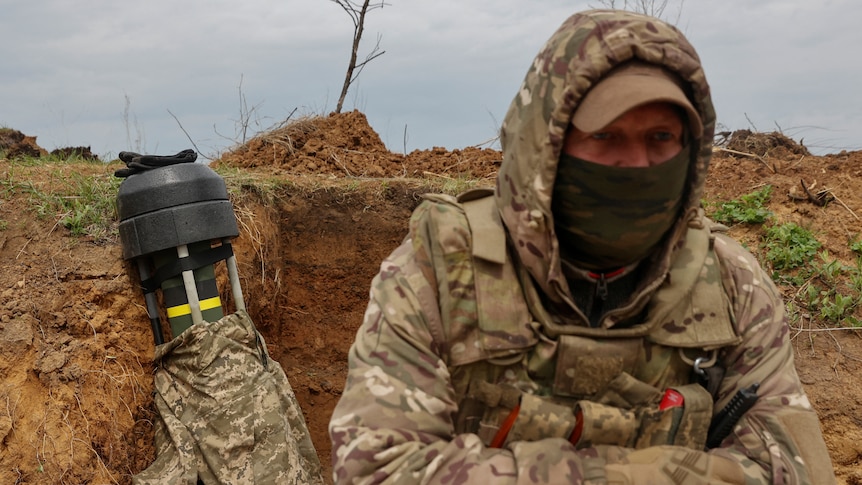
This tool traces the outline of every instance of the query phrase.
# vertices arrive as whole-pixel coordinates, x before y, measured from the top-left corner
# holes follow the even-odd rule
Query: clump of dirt
[[[34,191],[48,191],[68,174],[111,178],[117,164],[72,163],[43,165],[18,163],[10,157],[0,160],[4,192],[0,206],[0,338],[0,483],[34,484],[131,483],[131,476],[153,463],[153,340],[135,266],[123,260],[119,242],[74,237],[57,222],[64,214],[41,215],[32,198]],[[287,182],[265,190],[246,180],[229,191],[241,232],[234,244],[246,306],[274,358],[283,367],[300,403],[317,452],[329,477],[330,447],[326,426],[342,391],[347,370],[347,355],[367,304],[369,285],[381,262],[406,235],[408,218],[424,192],[438,190],[429,182],[471,175],[491,184],[501,153],[477,148],[449,151],[439,148],[403,155],[387,152],[359,111],[297,121],[298,126],[284,126],[280,141],[266,141],[266,133],[233,151],[215,164],[236,166],[249,180],[274,178]],[[757,158],[716,152],[703,196],[707,204],[735,199],[767,184],[774,186],[768,206],[777,221],[794,222],[811,230],[831,256],[850,267],[858,256],[847,244],[859,235],[862,210],[862,152],[846,152],[833,156],[777,156],[774,149]],[[790,323],[797,370],[819,418],[840,484],[862,484],[862,390],[858,376],[862,368],[862,332],[847,325],[826,324],[814,309],[800,312]],[[823,205],[789,196],[802,179],[813,190],[828,189],[835,199]],[[738,224],[729,231],[761,257],[763,250],[757,228]],[[234,311],[223,263],[217,264],[217,281],[226,311]],[[799,288],[780,286],[788,301],[799,301]]]
[[[289,174],[330,174],[343,177],[402,178],[419,178],[436,175],[487,178],[495,174],[501,159],[500,153],[496,150],[471,147],[449,151],[443,148],[435,148],[428,150],[416,150],[406,155],[394,153],[388,150],[376,132],[372,129],[363,113],[355,110],[347,113],[333,113],[328,116],[307,117],[291,121],[280,127],[262,134],[222,156],[214,165],[224,164],[237,167],[248,168],[265,167]]]
[[[770,156],[779,159],[786,158],[791,155],[802,156],[812,155],[806,147],[779,132],[763,133],[744,129],[718,135],[725,137],[718,144],[739,153],[730,153],[735,156],[743,156],[749,154],[763,157]]]
[[[48,152],[37,145],[35,136],[28,136],[17,130],[6,128],[0,128],[0,152],[4,153],[7,158],[16,158],[24,156],[37,157],[43,155],[47,155]]]
[[[50,155],[62,158],[79,158],[86,161],[99,161],[99,157],[91,151],[91,147],[87,146],[80,146],[78,147],[69,147],[59,148],[51,151]]]
[[[6,128],[0,128],[0,152],[10,159],[15,159],[23,157],[32,157],[37,158],[49,155],[48,151],[44,149],[37,144],[35,136],[28,136],[17,130]],[[65,158],[75,157],[83,160],[92,161],[99,161],[98,156],[94,154],[89,146],[80,146],[78,147],[69,147],[59,148],[51,151],[50,155]]]

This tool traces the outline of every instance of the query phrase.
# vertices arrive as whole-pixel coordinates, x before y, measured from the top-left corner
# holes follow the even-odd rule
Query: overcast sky
[[[150,0],[138,2],[110,0],[0,0],[0,125],[33,135],[44,149],[86,145],[105,159],[125,150],[167,155],[191,147],[190,137],[202,154],[212,156],[233,146],[242,135],[240,91],[250,114],[249,136],[289,117],[326,114],[335,108],[349,56],[354,25],[346,13],[331,0]],[[389,0],[389,5],[368,15],[361,57],[370,51],[379,33],[384,55],[370,62],[348,94],[343,110],[360,109],[391,151],[400,152],[441,146],[450,149],[480,144],[493,138],[530,62],[546,39],[570,13],[602,4],[598,1],[528,0]],[[699,51],[713,91],[720,128],[783,132],[819,154],[862,149],[862,64],[858,61],[862,38],[862,2],[855,0],[688,0],[681,4],[670,0],[664,15],[677,23]]]

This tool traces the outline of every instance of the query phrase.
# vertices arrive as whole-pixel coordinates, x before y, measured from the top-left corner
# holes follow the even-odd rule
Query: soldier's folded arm
[[[563,483],[578,483],[563,478],[580,472],[576,469],[601,466],[595,450],[576,450],[567,440],[555,439],[513,443],[508,449],[494,449],[485,445],[475,433],[455,434],[454,418],[458,411],[447,365],[438,354],[425,318],[438,314],[435,308],[422,305],[414,289],[404,284],[407,276],[388,264],[388,260],[373,284],[372,299],[349,355],[349,372],[344,391],[331,419],[333,473],[338,483],[502,483],[518,483],[539,472],[536,483]],[[419,292],[432,290],[427,286]]]

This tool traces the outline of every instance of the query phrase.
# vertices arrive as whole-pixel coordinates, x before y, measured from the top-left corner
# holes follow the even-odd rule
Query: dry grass
[[[303,146],[311,134],[318,130],[318,124],[314,121],[318,116],[306,116],[290,121],[284,125],[263,133],[256,137],[260,142],[273,145],[281,146],[291,155],[295,154],[297,150]]]

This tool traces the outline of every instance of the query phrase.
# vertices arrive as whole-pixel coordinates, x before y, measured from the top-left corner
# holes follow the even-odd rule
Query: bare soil
[[[490,185],[502,156],[495,150],[476,148],[449,151],[441,148],[400,155],[387,149],[359,111],[296,121],[250,141],[212,164],[227,180],[242,233],[234,242],[246,304],[271,352],[284,368],[299,400],[322,463],[329,470],[328,420],[345,382],[347,353],[366,306],[369,285],[381,261],[404,238],[408,218],[423,192],[440,190],[441,182],[477,179]],[[123,260],[119,241],[71,236],[55,217],[37,218],[30,191],[10,190],[3,180],[28,180],[36,188],[49,191],[76,172],[108,178],[119,165],[91,163],[45,164],[23,163],[0,158],[0,344],[0,484],[130,484],[132,475],[153,462],[152,337],[135,269]],[[769,205],[777,220],[809,227],[832,255],[851,267],[857,263],[848,243],[862,232],[862,151],[816,157],[781,135],[734,132],[716,155],[707,184],[706,203],[737,198],[769,183],[774,187]],[[862,485],[862,387],[858,376],[862,363],[862,331],[838,328],[804,312],[792,325],[798,373],[818,413],[840,483]],[[735,225],[730,232],[758,254],[762,252],[757,228]],[[231,299],[222,266],[218,265],[219,287],[230,312]],[[796,288],[783,287],[789,300],[796,298]],[[21,153],[40,153],[38,147]]]

